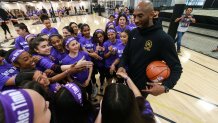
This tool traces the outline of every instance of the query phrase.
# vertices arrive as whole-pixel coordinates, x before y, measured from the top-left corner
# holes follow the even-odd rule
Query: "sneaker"
[[[212,52],[218,52],[218,48],[211,51]]]
[[[98,87],[97,89],[96,84],[93,84],[92,91],[92,98],[95,98],[96,97],[98,92]]]
[[[181,50],[177,50],[177,53],[181,53]]]

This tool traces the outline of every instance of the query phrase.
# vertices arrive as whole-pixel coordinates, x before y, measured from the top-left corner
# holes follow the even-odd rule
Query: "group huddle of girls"
[[[47,15],[42,15],[40,18],[45,27],[38,35],[30,34],[26,25],[22,23],[16,25],[15,30],[19,36],[15,40],[15,48],[8,51],[0,50],[0,92],[0,122],[13,123],[18,122],[51,123],[132,123],[155,122],[153,112],[149,103],[142,96],[140,92],[129,77],[122,73],[116,73],[116,70],[128,39],[129,32],[135,27],[133,21],[124,14],[120,14],[116,19],[114,15],[109,16],[110,21],[107,23],[105,31],[101,29],[95,30],[93,35],[90,34],[90,28],[88,24],[79,24],[72,22],[67,26],[62,29],[63,35],[60,35],[57,29],[51,26],[51,22]],[[100,91],[104,96],[99,106],[92,105],[91,101],[94,101],[99,86]],[[111,80],[117,80],[117,74],[126,81],[117,83]],[[99,73],[100,85],[96,85],[96,74]],[[106,79],[107,85],[104,92],[104,85]]]

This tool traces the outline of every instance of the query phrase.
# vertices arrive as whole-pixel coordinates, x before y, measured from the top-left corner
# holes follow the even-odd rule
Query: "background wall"
[[[21,3],[17,2],[15,3],[11,3],[1,2],[1,4],[2,8],[7,10],[16,9],[20,9],[24,11],[25,13],[26,11],[26,7],[24,6],[29,5],[36,7],[34,8],[38,9],[36,8],[42,9],[42,7],[43,7],[48,10],[51,8],[50,3],[48,2],[31,2]],[[82,2],[77,1],[67,2],[62,1],[60,2],[52,2],[52,3],[54,10],[57,10],[57,8],[66,6],[67,7],[73,7],[77,6],[75,7],[79,8],[79,6],[84,6],[85,9],[89,9],[90,12],[90,2],[88,1],[80,1]]]

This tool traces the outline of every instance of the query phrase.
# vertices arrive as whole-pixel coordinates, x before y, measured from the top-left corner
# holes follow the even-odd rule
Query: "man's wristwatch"
[[[170,89],[166,86],[163,85],[165,90],[165,93],[168,93]]]

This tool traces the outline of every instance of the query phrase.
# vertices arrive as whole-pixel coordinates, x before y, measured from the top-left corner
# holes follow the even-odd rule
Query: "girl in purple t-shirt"
[[[93,39],[90,34],[90,28],[88,24],[83,24],[81,27],[81,32],[83,37],[81,38],[80,38],[79,42],[81,45],[82,49],[86,52],[92,57],[95,57],[93,56],[92,55],[93,51],[94,52],[95,45],[93,41]]]
[[[130,30],[132,30],[137,27],[135,24],[134,20],[134,16],[130,16],[130,25],[129,23]]]
[[[103,43],[107,40],[106,37],[108,36],[106,36],[104,31],[100,29],[98,29],[94,32],[93,36],[93,40],[97,45],[95,49],[95,51],[99,56],[103,58],[104,59],[96,60],[96,66],[98,71],[100,75],[100,85],[101,83],[100,91],[103,92],[103,86],[105,78],[105,64],[104,53],[105,49],[103,45]]]
[[[41,59],[31,55],[27,52],[23,50],[17,49],[12,49],[8,51],[7,52],[6,58],[7,63],[9,63],[15,66],[16,67],[15,69],[13,68],[8,71],[9,72],[4,72],[4,75],[8,75],[11,76],[15,75],[14,70],[17,69],[18,71],[22,71],[21,74],[16,76],[17,79],[14,83],[14,77],[12,77],[8,80],[7,85],[15,85],[13,84],[20,85],[23,81],[24,80],[33,80],[40,83],[41,85],[46,86],[50,83],[61,82],[69,75],[70,75],[79,71],[83,71],[86,67],[91,65],[92,67],[92,63],[88,61],[80,61],[76,64],[74,65],[70,65],[69,69],[67,69],[67,66],[69,66],[69,65],[66,65],[65,66],[67,70],[59,74],[53,75],[51,76],[49,72],[43,72],[36,70],[35,72],[36,65]],[[2,78],[5,80],[9,79],[8,78],[7,76]],[[1,78],[3,76],[0,76],[0,80]],[[5,70],[5,66],[3,66],[4,68]],[[9,66],[9,64],[6,65]],[[63,66],[64,65],[60,66],[63,67]],[[1,86],[1,82],[0,84]]]
[[[72,21],[69,25],[73,30],[74,34],[74,38],[75,37],[78,42],[82,36],[82,35],[79,31],[79,29],[77,23],[73,22]]]
[[[108,29],[107,33],[108,39],[103,45],[105,49],[104,54],[105,61],[106,73],[105,71],[106,77],[108,82],[110,83],[112,82],[112,78],[115,77],[115,67],[114,69],[112,65],[113,63],[117,58],[117,50],[118,46],[121,42],[121,40],[120,39],[116,39],[116,31],[113,29]]]
[[[18,69],[11,64],[7,62],[4,58],[6,53],[6,51],[2,50],[0,50],[0,92],[3,89],[5,85],[12,85],[14,84],[15,76],[17,75],[18,71]]]
[[[44,33],[48,35],[55,34],[59,34],[58,30],[56,28],[52,27],[51,26],[51,22],[48,16],[46,15],[41,15],[40,18],[42,22],[45,26],[45,28],[40,32],[43,33]]]
[[[121,32],[120,36],[122,43],[120,43],[117,47],[117,59],[113,62],[111,66],[111,70],[115,71],[116,69],[116,67],[119,63],[123,53],[123,51],[128,41],[128,37],[130,36],[128,36],[130,31],[128,30],[124,30],[126,31]]]
[[[114,15],[110,15],[108,19],[109,19],[109,22],[107,22],[106,27],[110,26],[109,25],[109,24],[113,24],[115,28],[116,25],[115,20],[115,16]]]
[[[63,37],[61,35],[57,34],[51,34],[53,35],[49,36],[49,42],[52,47],[51,50],[51,57],[52,55],[55,59],[55,63],[60,64],[61,64],[62,59],[66,57],[68,53],[68,51],[64,48],[63,43]]]
[[[129,26],[128,25],[128,20],[126,15],[124,14],[122,14],[118,16],[116,23],[117,26],[115,28],[117,32],[117,34],[118,36],[116,37],[120,38],[120,33],[124,31],[125,30],[131,30]]]
[[[65,43],[65,47],[69,52],[69,54],[62,60],[62,64],[65,65],[74,64],[78,62],[79,60],[84,59],[88,61],[90,61],[91,60],[89,56],[86,52],[82,51],[80,51],[80,45],[74,37],[69,37],[64,41]],[[91,79],[92,69],[94,68],[90,67],[82,71],[75,74],[72,74],[71,77],[72,78],[76,81],[80,83],[83,87],[87,87],[88,86]]]
[[[19,38],[18,36],[15,40],[15,48],[18,49],[22,49],[26,51],[30,50],[29,49],[29,46],[27,41],[25,39],[26,36],[30,34],[28,29],[26,25],[24,23],[20,23],[20,24],[15,25],[15,30],[19,36]]]
[[[55,64],[55,59],[52,55],[51,57],[51,47],[48,42],[48,41],[44,39],[41,37],[37,37],[32,41],[31,41],[29,45],[30,45],[30,53],[34,55],[35,56],[39,56],[40,58],[41,59],[37,62],[36,66],[36,70],[37,69],[43,72],[46,71],[51,70],[51,73],[60,73],[70,68],[72,66],[70,65],[61,65]]]
[[[95,74],[97,74],[97,70],[96,63],[97,60],[101,60],[104,59],[95,52],[96,46],[97,45],[93,40],[93,39],[90,34],[90,28],[88,24],[83,24],[81,27],[81,32],[83,36],[79,41],[83,50],[91,57],[93,62],[94,62],[94,65],[91,79],[93,84],[93,96],[94,98],[97,93],[96,82]]]

